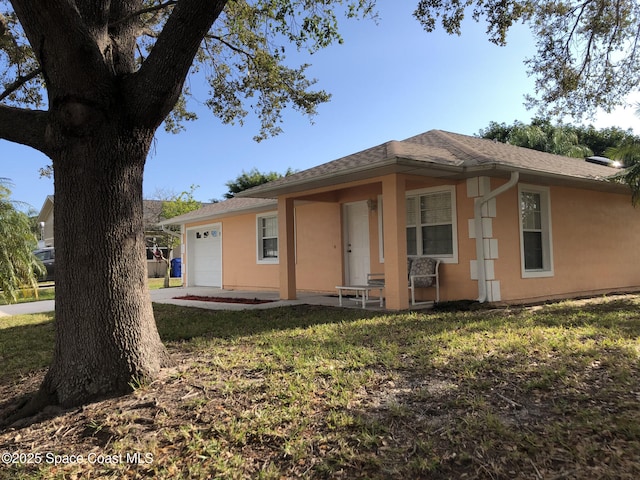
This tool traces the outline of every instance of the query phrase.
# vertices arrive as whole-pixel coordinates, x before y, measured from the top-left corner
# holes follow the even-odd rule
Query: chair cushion
[[[428,257],[414,258],[411,264],[410,275],[435,275],[436,260]],[[421,277],[415,279],[414,284],[415,287],[422,288],[431,287],[434,282],[434,277]]]

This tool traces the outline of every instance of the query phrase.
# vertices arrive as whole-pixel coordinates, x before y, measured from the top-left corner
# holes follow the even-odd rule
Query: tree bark
[[[64,148],[53,156],[55,193],[54,214],[56,225],[56,343],[52,364],[41,388],[41,395],[63,406],[77,405],[109,395],[116,395],[130,391],[133,384],[156,376],[160,368],[168,363],[169,358],[157,331],[147,286],[147,273],[142,208],[142,183],[144,162],[154,133],[149,130],[132,131],[110,122],[104,124],[96,135],[67,139]]]

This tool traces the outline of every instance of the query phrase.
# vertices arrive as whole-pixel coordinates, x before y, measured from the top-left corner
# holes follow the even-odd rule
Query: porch
[[[337,292],[333,293],[321,292],[297,292],[297,299],[287,300],[282,300],[278,291],[227,290],[213,287],[177,287],[154,290],[150,291],[153,302],[158,303],[169,304],[214,310],[243,310],[264,309],[303,304],[323,306],[339,307],[339,300]],[[361,303],[357,299],[343,298],[342,308],[352,308],[361,309]],[[380,307],[377,301],[366,304],[366,309],[371,310],[385,311],[385,307]],[[186,300],[178,297],[213,297],[217,301],[197,300]],[[269,303],[235,303],[240,299],[267,301]],[[430,305],[417,305],[411,309],[421,309],[430,308]],[[219,299],[229,298],[229,304]]]
[[[402,174],[390,174],[383,176],[281,196],[277,202],[279,249],[279,291],[281,300],[294,300],[298,298],[300,290],[311,284],[310,277],[323,290],[328,290],[332,284],[347,289],[360,285],[369,285],[368,278],[371,273],[384,277],[385,308],[391,310],[406,310],[417,301],[438,301],[437,296],[431,288],[411,289],[411,297],[407,279],[409,274],[408,261],[422,257],[434,257],[439,261],[458,264],[456,193],[456,182],[447,182]],[[313,221],[322,217],[322,229]],[[419,215],[430,220],[420,221]],[[470,280],[464,286],[472,288]],[[430,221],[433,216],[438,217],[435,222]],[[424,204],[428,201],[430,210]]]

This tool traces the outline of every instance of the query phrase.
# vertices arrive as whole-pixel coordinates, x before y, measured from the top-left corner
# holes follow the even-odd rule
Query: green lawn
[[[60,455],[97,454],[121,460],[114,464],[84,462],[11,466],[0,470],[0,478],[211,478],[515,479],[640,479],[640,296],[623,296],[588,302],[567,302],[533,308],[388,314],[361,310],[303,306],[240,312],[198,310],[169,305],[154,305],[159,329],[176,361],[176,367],[151,385],[138,385],[132,395],[93,404],[21,430],[0,432],[0,452],[55,452]],[[0,355],[5,381],[0,392],[6,397],[49,362],[53,333],[51,316],[35,315],[0,320]],[[131,464],[125,454],[142,453],[144,462]]]
[[[38,301],[45,300],[50,300],[55,298],[55,290],[52,283],[50,288],[48,283],[44,285],[36,291],[32,290],[25,290],[18,292],[17,297],[17,303],[22,303]],[[0,296],[0,305],[6,305],[7,303],[4,298]]]
[[[19,292],[18,296],[17,303],[33,302],[43,300],[50,300],[55,298],[55,291],[53,282],[40,283],[40,288],[37,293],[32,290],[26,290]],[[149,288],[151,290],[164,288],[164,278],[148,278]],[[182,286],[182,278],[170,278],[170,287],[178,287]],[[6,301],[0,296],[0,305],[6,305]]]

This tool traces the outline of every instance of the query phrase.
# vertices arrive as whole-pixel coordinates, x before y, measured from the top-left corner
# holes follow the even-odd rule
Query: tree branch
[[[26,75],[20,76],[13,82],[7,86],[4,92],[0,93],[0,101],[1,101],[8,97],[17,90],[25,84],[42,73],[42,68],[37,68],[31,72]]]
[[[119,24],[127,21],[133,18],[138,17],[146,13],[150,13],[155,12],[175,5],[179,2],[176,0],[169,0],[154,6],[138,10],[127,15],[121,18],[114,20],[110,22],[109,27],[112,27]]]
[[[182,0],[177,3],[149,55],[138,72],[125,79],[125,86],[132,101],[130,113],[139,119],[140,124],[152,128],[157,128],[172,109],[179,97],[182,90],[183,84],[203,39],[226,5],[227,0]]]
[[[249,58],[253,58],[252,54],[236,46],[225,40],[221,36],[211,34],[206,36],[206,38],[218,41],[233,51]]]
[[[51,100],[64,95],[84,96],[88,93],[99,98],[105,87],[104,79],[109,77],[110,71],[94,38],[88,28],[74,2],[70,0],[48,0],[46,8],[27,0],[13,0],[12,4],[38,61],[45,75]],[[97,27],[92,25],[94,35]]]
[[[0,138],[9,141],[29,146],[46,154],[48,150],[45,139],[45,134],[49,116],[48,112],[37,110],[32,110],[0,105]]]

